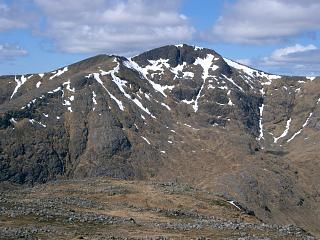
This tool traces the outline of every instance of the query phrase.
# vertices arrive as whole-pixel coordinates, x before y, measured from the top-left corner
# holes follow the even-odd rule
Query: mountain
[[[118,56],[99,55],[48,73],[0,77],[0,181],[33,184],[58,179],[106,176],[118,178],[178,182],[213,192],[218,196],[237,202],[239,206],[267,223],[286,224],[295,224],[319,236],[320,206],[320,144],[320,78],[279,76],[256,70],[224,58],[212,50],[183,44],[166,46],[143,53],[130,59]]]

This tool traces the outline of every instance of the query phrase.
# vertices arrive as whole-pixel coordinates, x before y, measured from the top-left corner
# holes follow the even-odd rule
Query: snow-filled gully
[[[122,101],[119,100],[106,88],[101,79],[100,76],[104,76],[109,75],[112,77],[112,82],[114,82],[117,86],[121,93],[128,99],[133,102],[143,111],[153,118],[157,118],[149,111],[149,109],[143,106],[143,105],[137,98],[133,99],[131,97],[128,93],[126,93],[125,89],[127,81],[125,81],[116,76],[116,73],[118,73],[120,68],[120,64],[117,60],[115,57],[114,62],[118,63],[117,64],[117,66],[113,69],[107,72],[100,69],[100,73],[93,73],[86,77],[91,77],[93,74],[94,79],[106,90],[110,97],[111,98],[116,102],[120,110],[124,111],[125,108],[122,102]]]

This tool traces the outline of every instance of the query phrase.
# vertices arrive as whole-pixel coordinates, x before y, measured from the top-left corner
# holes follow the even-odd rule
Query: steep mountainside
[[[254,212],[256,216],[266,222],[282,224],[292,223],[320,235],[319,223],[320,219],[320,144],[320,78],[292,77],[273,75],[249,68],[222,57],[212,50],[185,45],[159,47],[129,59],[123,57],[100,55],[48,73],[19,76],[0,76],[0,180],[21,183],[44,182],[58,178],[77,178],[99,176],[109,176],[126,179],[148,179],[179,182],[214,192],[218,196],[237,201],[243,208]]]

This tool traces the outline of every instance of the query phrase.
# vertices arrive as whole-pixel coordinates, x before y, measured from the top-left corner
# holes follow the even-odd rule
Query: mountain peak
[[[188,64],[193,64],[198,57],[205,58],[207,54],[212,54],[217,56],[221,56],[212,50],[188,45],[186,44],[181,44],[179,45],[169,45],[153,49],[149,51],[143,53],[133,58],[132,59],[140,64],[144,66],[148,64],[148,60],[169,59],[168,63],[173,67],[182,64],[185,62]]]

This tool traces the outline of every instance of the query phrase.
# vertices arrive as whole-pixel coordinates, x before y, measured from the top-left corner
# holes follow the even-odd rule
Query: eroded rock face
[[[320,87],[319,78],[276,76],[252,69],[224,58],[212,50],[185,45],[159,47],[128,60],[124,57],[100,55],[48,73],[22,76],[0,76],[0,180],[24,183],[44,182],[58,178],[78,178],[104,175],[127,179],[157,179],[184,182],[235,200],[266,221],[281,223],[296,223],[315,231],[320,215],[311,209],[319,209],[319,147]],[[308,220],[303,219],[308,215]]]

